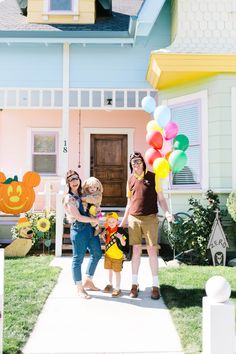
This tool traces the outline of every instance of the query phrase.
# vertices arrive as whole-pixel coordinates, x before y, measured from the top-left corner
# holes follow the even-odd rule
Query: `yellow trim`
[[[149,83],[156,89],[164,89],[169,88],[195,80],[212,76],[221,73],[236,73],[236,55],[206,54],[178,54],[156,53],[152,53],[149,59],[149,63],[146,78]]]

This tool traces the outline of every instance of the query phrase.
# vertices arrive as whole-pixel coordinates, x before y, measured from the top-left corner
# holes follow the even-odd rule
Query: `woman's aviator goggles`
[[[68,179],[68,182],[71,182],[75,180],[79,180],[79,179],[78,175],[74,174],[76,175],[73,175],[69,177],[68,177],[67,181]]]
[[[144,162],[141,161],[143,160],[139,158],[140,159],[134,159],[131,161],[131,165],[133,166],[136,165],[140,165]]]

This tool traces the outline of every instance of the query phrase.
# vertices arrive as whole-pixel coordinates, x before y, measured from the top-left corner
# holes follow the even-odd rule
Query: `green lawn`
[[[10,259],[5,259],[5,296],[4,319],[4,354],[20,354],[25,343],[49,294],[54,286],[60,271],[58,268],[48,266],[54,256],[29,256],[29,257]],[[202,331],[202,297],[205,296],[205,285],[208,279],[214,275],[220,275],[226,278],[230,283],[232,290],[231,298],[236,305],[236,272],[235,268],[226,267],[194,266],[182,266],[179,268],[161,268],[159,277],[161,285],[161,292],[165,302],[170,311],[182,342],[182,345],[186,354],[196,354],[201,352]]]
[[[191,353],[196,354],[201,352],[202,348],[202,297],[206,296],[205,289],[205,284],[209,278],[215,275],[220,275],[227,279],[231,286],[231,300],[236,304],[236,272],[235,268],[225,267],[199,266],[182,266],[178,268],[162,268],[159,275],[161,286],[161,293],[166,304],[170,311],[180,337],[185,353]]]
[[[28,256],[30,257],[6,259],[5,262],[5,285],[4,308],[4,341],[3,354],[20,354],[22,348],[31,332],[33,327],[40,312],[58,277],[60,269],[54,267],[50,267],[49,264],[53,258],[53,256]]]

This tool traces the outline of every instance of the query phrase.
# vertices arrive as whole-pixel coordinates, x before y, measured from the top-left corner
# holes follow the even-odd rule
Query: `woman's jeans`
[[[87,250],[90,252],[90,259],[87,267],[86,274],[89,277],[94,275],[97,265],[99,261],[102,256],[102,253],[99,236],[94,236],[94,232],[92,227],[90,223],[82,223],[75,221],[71,226],[71,231],[70,235],[72,244],[73,255],[72,266],[72,274],[74,282],[77,283],[82,281],[81,267]]]

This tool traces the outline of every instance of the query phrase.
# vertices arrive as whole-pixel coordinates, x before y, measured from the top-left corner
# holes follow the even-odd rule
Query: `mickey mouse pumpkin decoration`
[[[40,181],[40,177],[37,173],[32,171],[29,171],[24,174],[22,181],[18,181],[18,177],[14,175],[14,178],[7,178],[3,172],[0,172],[0,211],[1,211],[7,214],[14,214],[14,215],[26,212],[30,210],[35,200],[35,193],[33,188],[39,185]]]

